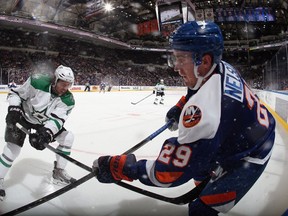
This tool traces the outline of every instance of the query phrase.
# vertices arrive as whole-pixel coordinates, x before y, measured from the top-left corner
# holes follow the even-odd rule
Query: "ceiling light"
[[[108,3],[105,3],[104,8],[107,12],[108,10],[108,12],[113,10],[112,4]]]

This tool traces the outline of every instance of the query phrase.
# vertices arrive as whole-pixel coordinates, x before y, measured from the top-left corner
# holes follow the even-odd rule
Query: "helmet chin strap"
[[[194,87],[190,88],[192,87],[188,87],[192,90],[198,90],[200,87],[204,79],[211,75],[215,68],[216,68],[216,64],[214,63],[208,73],[204,76],[200,76],[198,73],[198,67],[200,67],[195,64],[194,65],[194,72],[195,76],[197,79],[197,81]]]

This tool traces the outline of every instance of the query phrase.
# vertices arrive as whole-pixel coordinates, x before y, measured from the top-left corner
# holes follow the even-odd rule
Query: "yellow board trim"
[[[266,104],[262,101],[260,102],[263,103],[265,106],[271,113],[277,121],[278,122],[281,124],[288,134],[288,123],[283,120],[277,113]]]

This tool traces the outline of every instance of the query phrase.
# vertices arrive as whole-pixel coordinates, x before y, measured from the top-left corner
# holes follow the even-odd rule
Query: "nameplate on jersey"
[[[225,95],[234,99],[238,101],[243,102],[244,94],[244,89],[243,84],[239,75],[236,70],[232,66],[225,62],[223,62],[224,64],[225,73],[224,82],[224,95]]]

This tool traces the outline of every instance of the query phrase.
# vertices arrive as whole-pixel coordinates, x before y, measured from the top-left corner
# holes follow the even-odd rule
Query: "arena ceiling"
[[[10,15],[18,17],[24,17],[33,20],[67,26],[83,30],[88,31],[124,42],[128,44],[139,45],[147,47],[158,47],[162,48],[168,45],[167,38],[163,36],[158,32],[154,32],[151,34],[139,36],[137,33],[137,25],[157,18],[155,8],[156,0],[138,0],[134,1],[130,0],[0,0],[0,14]],[[275,14],[276,20],[270,23],[264,22],[244,22],[240,23],[236,22],[220,22],[218,23],[222,30],[224,37],[225,46],[228,50],[239,49],[248,49],[246,47],[258,45],[259,41],[264,43],[268,42],[281,40],[282,35],[287,38],[288,12],[287,0],[273,1],[265,0],[263,1],[257,0],[195,0],[191,2],[196,9],[200,9],[213,8],[214,11],[220,8],[250,8],[269,7]],[[104,3],[111,3],[112,10],[108,11],[104,8]]]
[[[84,29],[91,30],[96,33],[118,39],[126,42],[130,40],[151,41],[165,41],[167,39],[156,33],[139,37],[137,34],[137,25],[146,21],[156,19],[156,15],[155,8],[156,0],[139,0],[135,1],[127,0],[41,0],[0,0],[0,12],[10,15],[29,17],[29,18]],[[275,13],[277,20],[271,24],[260,23],[248,24],[253,26],[253,34],[250,34],[250,39],[261,38],[262,36],[277,35],[283,32],[287,31],[288,17],[287,4],[287,0],[277,1],[240,0],[209,0],[205,1],[201,0],[195,0],[191,2],[196,9],[214,8],[214,12],[217,8],[239,7],[237,8],[250,7],[270,7]],[[243,31],[244,25],[232,23],[219,23],[227,40],[239,40],[239,32]],[[112,11],[107,11],[104,6],[104,3],[111,3]]]
[[[141,23],[147,20],[151,20],[156,18],[155,11],[155,1],[148,1],[110,0],[109,2],[113,10],[109,11],[105,9],[103,0],[15,0],[0,0],[0,12],[17,16],[26,17],[51,23],[54,23],[84,29],[91,30],[96,33],[116,38],[122,41],[127,40],[135,35],[136,35],[136,27],[138,23]]]

